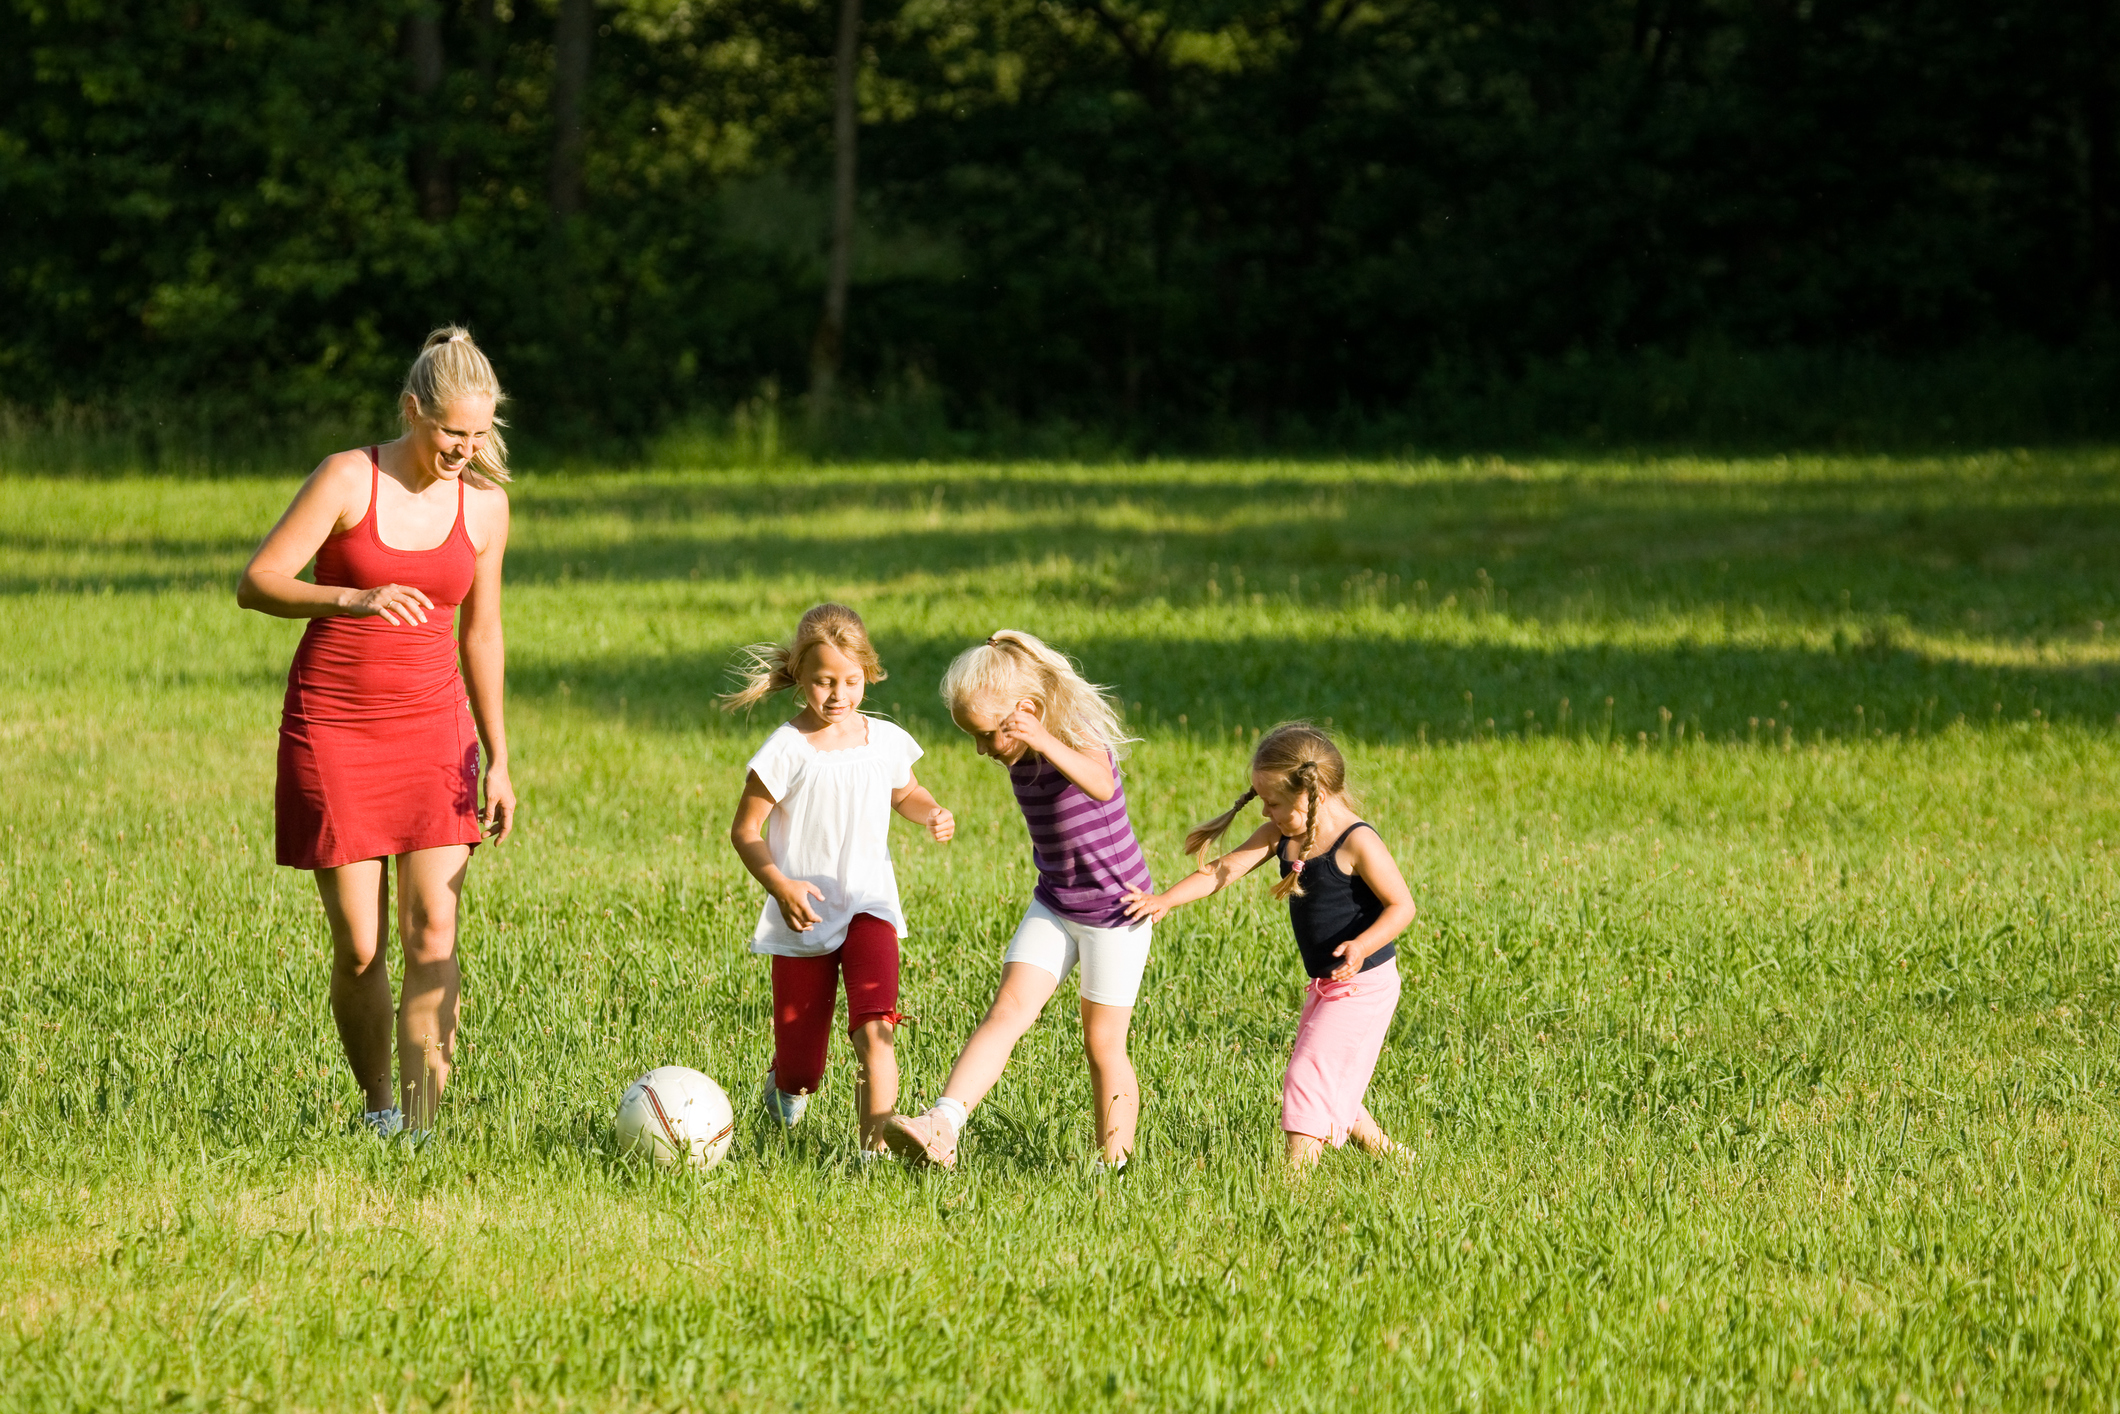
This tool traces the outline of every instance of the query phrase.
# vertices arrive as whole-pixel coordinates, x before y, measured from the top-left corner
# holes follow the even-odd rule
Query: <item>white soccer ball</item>
[[[711,1168],[723,1158],[733,1137],[734,1117],[730,1101],[716,1082],[701,1072],[680,1066],[662,1066],[638,1078],[622,1095],[614,1122],[622,1152],[647,1157],[664,1166],[681,1161],[700,1171]]]

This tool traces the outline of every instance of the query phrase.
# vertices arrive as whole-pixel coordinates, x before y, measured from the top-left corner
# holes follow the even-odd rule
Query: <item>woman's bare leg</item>
[[[1316,1164],[1325,1146],[1324,1139],[1286,1131],[1286,1160],[1288,1168],[1295,1173],[1304,1173]]]
[[[960,1102],[968,1111],[975,1107],[998,1080],[1016,1044],[1035,1022],[1058,985],[1058,979],[1049,971],[1030,963],[1014,962],[1005,964],[996,998],[968,1041],[945,1082],[942,1095]]]
[[[1139,1084],[1126,1047],[1132,1008],[1081,1000],[1082,1023],[1100,1146],[1105,1163],[1115,1164],[1125,1159],[1134,1149],[1139,1107]]]
[[[392,998],[387,968],[389,882],[383,859],[373,859],[314,871],[334,948],[329,987],[330,1006],[343,1050],[369,1112],[392,1108],[391,1042]]]
[[[412,852],[398,858],[400,930],[404,967],[397,1031],[401,1102],[407,1130],[428,1129],[450,1075],[458,1018],[460,974],[456,951],[458,909],[470,853],[470,846],[456,845]]]
[[[885,1124],[894,1113],[899,1089],[899,1075],[894,1046],[895,1028],[889,1020],[878,1017],[864,1023],[853,1032],[852,1042],[857,1061],[856,1099],[861,1147],[879,1151],[885,1148],[883,1133]]]

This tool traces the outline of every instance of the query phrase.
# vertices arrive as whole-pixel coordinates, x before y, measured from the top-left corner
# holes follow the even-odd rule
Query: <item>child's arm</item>
[[[1268,821],[1259,827],[1243,844],[1197,869],[1162,894],[1147,894],[1131,890],[1126,896],[1129,917],[1155,922],[1176,907],[1208,896],[1255,869],[1273,855],[1282,837],[1278,828]]]
[[[1070,781],[1100,803],[1109,800],[1118,792],[1116,775],[1109,756],[1078,750],[1063,743],[1048,729],[1042,719],[1025,704],[1019,704],[1018,709],[1003,723],[1004,743],[1011,738],[1022,743],[1046,759]]]
[[[907,785],[892,794],[892,806],[895,811],[912,822],[927,827],[933,839],[939,842],[947,842],[954,835],[954,821],[952,813],[938,804],[928,790],[909,772]]]
[[[755,772],[749,772],[730,832],[731,843],[746,869],[774,897],[789,928],[799,933],[809,931],[822,917],[810,904],[810,897],[823,898],[822,891],[807,881],[789,879],[775,864],[764,836],[767,819],[776,803]]]
[[[1335,949],[1334,956],[1345,959],[1332,971],[1331,980],[1348,981],[1358,974],[1366,958],[1396,938],[1414,919],[1416,912],[1409,890],[1393,857],[1373,828],[1356,832],[1343,847],[1354,855],[1356,873],[1386,906],[1377,921],[1362,933]]]

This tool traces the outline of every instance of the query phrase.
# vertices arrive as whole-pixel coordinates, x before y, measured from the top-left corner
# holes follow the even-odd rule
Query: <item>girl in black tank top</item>
[[[1377,832],[1358,817],[1347,795],[1344,760],[1326,734],[1304,723],[1290,723],[1266,733],[1253,754],[1250,786],[1228,812],[1190,832],[1185,846],[1202,857],[1251,799],[1261,800],[1267,818],[1241,846],[1202,866],[1163,894],[1136,891],[1127,895],[1131,917],[1154,921],[1176,906],[1208,896],[1275,857],[1282,873],[1273,896],[1285,899],[1309,983],[1283,1087],[1282,1122],[1290,1165],[1307,1168],[1328,1144],[1336,1148],[1350,1138],[1379,1154],[1398,1151],[1363,1103],[1397,1004],[1400,986],[1393,941],[1415,916],[1409,890]]]
[[[1342,870],[1337,857],[1342,844],[1357,830],[1374,828],[1359,820],[1342,831],[1326,851],[1307,861],[1292,861],[1288,851],[1300,841],[1285,837],[1276,853],[1283,879],[1300,874],[1302,891],[1288,896],[1291,923],[1307,974],[1314,979],[1330,979],[1340,962],[1334,950],[1357,938],[1376,924],[1386,911],[1386,904],[1360,875]],[[1369,953],[1358,971],[1366,971],[1395,959],[1395,940]]]

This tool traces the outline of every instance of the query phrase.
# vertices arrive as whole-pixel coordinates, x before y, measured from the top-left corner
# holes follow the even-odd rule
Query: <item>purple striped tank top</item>
[[[1041,756],[1029,752],[1009,768],[1011,784],[1027,824],[1039,879],[1033,896],[1063,918],[1094,927],[1130,927],[1124,896],[1130,890],[1153,891],[1150,872],[1127,815],[1122,774],[1113,760],[1115,791],[1110,801],[1097,802]]]

